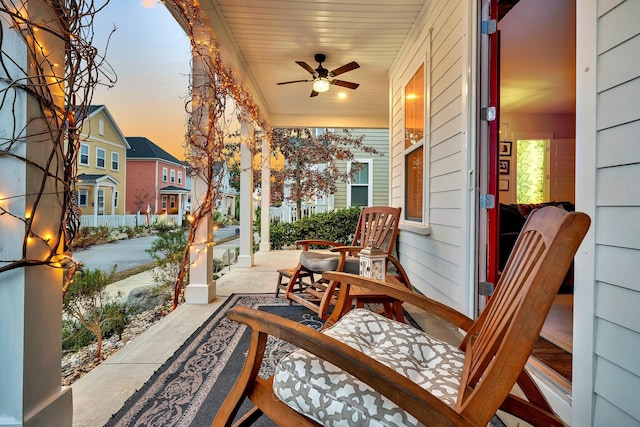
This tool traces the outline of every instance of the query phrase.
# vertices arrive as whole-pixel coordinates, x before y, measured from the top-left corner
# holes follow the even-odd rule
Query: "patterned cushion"
[[[321,253],[310,251],[303,251],[300,255],[300,262],[306,269],[317,273],[321,273],[327,271],[332,271],[336,270],[338,264],[339,256],[333,253]],[[347,257],[343,271],[348,273],[357,274],[359,273],[359,260],[355,257]]]
[[[351,375],[303,350],[297,350],[281,360],[275,370],[273,388],[276,396],[293,409],[308,416],[326,426],[361,426],[365,425],[396,426],[415,426],[420,425],[415,418],[401,409],[394,403]],[[366,309],[356,309],[348,313],[332,327],[323,332],[383,363],[427,390],[451,407],[455,407],[464,359],[464,354],[458,348],[438,340],[411,326],[390,320]]]

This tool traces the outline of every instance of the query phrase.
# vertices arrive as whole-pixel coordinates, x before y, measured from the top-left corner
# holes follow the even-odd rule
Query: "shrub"
[[[78,322],[95,336],[98,344],[95,356],[97,360],[101,356],[103,334],[102,330],[107,318],[105,310],[107,306],[113,302],[106,290],[106,286],[114,282],[114,278],[116,270],[115,265],[110,272],[106,272],[99,269],[89,270],[82,268],[78,269],[74,275],[72,281],[63,296],[63,312]]]
[[[162,228],[147,251],[157,262],[158,269],[154,271],[153,276],[154,280],[160,285],[164,285],[169,286],[175,283],[179,272],[187,243],[187,237],[185,231],[180,228],[174,227],[166,228]]]
[[[354,207],[318,214],[308,217],[303,218],[299,221],[290,223],[282,223],[272,224],[270,228],[270,238],[273,249],[281,249],[285,246],[294,245],[297,240],[310,239],[319,239],[332,241],[342,243],[346,245],[351,244],[360,214],[360,208]]]

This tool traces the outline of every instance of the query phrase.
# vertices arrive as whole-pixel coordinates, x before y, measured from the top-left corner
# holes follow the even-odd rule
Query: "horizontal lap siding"
[[[597,122],[596,219],[595,227],[596,247],[595,344],[594,425],[637,425],[640,420],[640,407],[637,402],[640,385],[640,368],[637,357],[640,350],[640,285],[637,279],[638,266],[640,262],[640,236],[637,223],[640,212],[640,114],[640,59],[637,53],[640,49],[640,30],[637,18],[640,14],[640,1],[608,1],[600,0],[599,4],[598,33]]]
[[[409,43],[410,48],[403,51],[391,76],[392,91],[391,106],[391,200],[393,205],[402,206],[404,198],[404,155],[402,95],[404,85],[416,70],[421,60],[426,60],[428,53],[429,28],[431,29],[430,60],[425,72],[430,73],[430,103],[427,107],[427,120],[429,135],[427,142],[427,195],[429,235],[422,235],[404,229],[400,235],[399,248],[400,260],[409,274],[415,289],[461,311],[466,311],[467,284],[465,280],[465,267],[466,257],[464,247],[465,215],[462,208],[464,204],[465,160],[462,154],[465,141],[463,130],[466,125],[462,119],[463,107],[464,56],[467,49],[467,40],[463,35],[468,31],[463,19],[466,2],[440,0],[431,2],[428,10]]]

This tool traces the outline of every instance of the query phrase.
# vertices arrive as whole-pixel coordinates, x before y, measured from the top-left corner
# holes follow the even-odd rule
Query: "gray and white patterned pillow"
[[[361,381],[331,364],[303,350],[296,350],[281,360],[276,368],[273,385],[275,395],[293,409],[326,426],[417,426],[421,424],[411,415]],[[356,309],[348,313],[337,323],[323,332],[373,358],[413,381],[450,406],[455,407],[465,355],[456,347],[440,341],[409,325],[396,322],[365,309]]]

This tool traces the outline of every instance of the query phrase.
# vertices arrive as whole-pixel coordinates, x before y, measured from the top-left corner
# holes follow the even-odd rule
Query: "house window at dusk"
[[[100,148],[96,148],[96,167],[101,168],[105,168],[106,166],[106,152],[104,149]]]
[[[177,183],[180,184],[182,184],[182,172],[180,171],[178,171],[177,179]]]
[[[118,171],[119,169],[119,153],[115,152],[112,152],[111,155],[111,169],[115,171]]]
[[[424,193],[424,152],[425,130],[425,68],[423,63],[406,85],[404,91],[405,119],[404,147],[405,169],[405,211],[406,219],[421,222],[423,218],[424,205],[423,201]]]
[[[163,182],[167,182],[168,178],[168,172],[167,168],[163,168],[162,171],[162,180]]]
[[[104,215],[104,189],[99,189],[98,192],[98,198],[97,202],[98,202],[97,210],[97,214],[100,215]]]
[[[172,169],[170,172],[170,181],[171,183],[175,183],[175,175],[176,171]]]
[[[162,197],[162,210],[166,210],[167,208],[167,197],[168,196],[164,195]]]
[[[372,190],[371,184],[372,182],[372,162],[371,158],[366,160],[358,160],[353,162],[364,166],[354,174],[347,188],[348,199],[348,206],[352,207],[367,206],[371,206]],[[351,162],[349,162],[349,169],[351,169]]]
[[[78,205],[81,207],[86,207],[88,202],[88,190],[86,189],[79,189],[78,192]]]
[[[118,191],[114,191],[114,207],[118,207],[119,198],[119,194]]]
[[[90,150],[89,145],[83,144],[81,144],[80,149],[80,165],[89,166],[89,162],[91,161],[89,159],[90,155]]]

